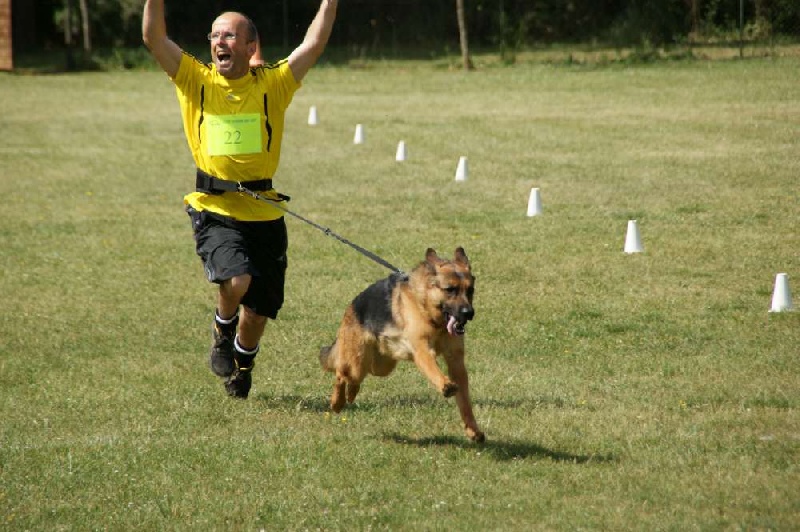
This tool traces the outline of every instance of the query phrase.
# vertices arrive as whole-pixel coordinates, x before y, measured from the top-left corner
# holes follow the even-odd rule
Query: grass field
[[[775,274],[786,271],[796,295],[800,292],[800,64],[796,57],[737,61],[663,63],[629,68],[528,65],[466,73],[411,63],[315,69],[288,113],[283,158],[276,182],[295,210],[408,270],[430,246],[449,256],[457,245],[465,246],[477,275],[476,319],[468,327],[467,350],[476,415],[489,440],[481,447],[464,439],[453,400],[440,398],[411,364],[404,364],[389,379],[367,379],[355,406],[336,416],[326,412],[332,377],[319,369],[316,354],[332,337],[351,297],[388,272],[318,231],[291,219],[287,300],[279,319],[268,326],[248,401],[230,400],[207,367],[214,290],[204,279],[181,200],[193,184],[193,165],[183,137],[173,88],[160,72],[128,72],[38,76],[0,75],[0,181],[3,185],[0,260],[3,306],[0,329],[0,529],[17,530],[566,530],[797,530],[800,516],[800,313],[768,313]],[[626,225],[637,219],[645,253],[623,254]],[[545,214],[528,219],[526,209],[530,188],[539,187]],[[469,180],[454,182],[456,164],[461,155],[469,157]],[[409,147],[406,163],[393,160],[400,139]],[[364,124],[366,144],[352,144],[355,124]],[[305,125],[310,105],[319,108],[320,125]]]

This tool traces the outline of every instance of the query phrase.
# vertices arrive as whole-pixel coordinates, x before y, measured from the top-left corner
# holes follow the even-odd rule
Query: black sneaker
[[[221,324],[214,320],[212,327],[212,334],[213,342],[210,353],[209,362],[210,367],[213,373],[220,377],[228,377],[232,375],[235,369],[234,356],[234,339],[238,322],[238,318],[229,324]]]
[[[247,355],[236,352],[234,360],[235,368],[230,377],[225,380],[225,387],[229,396],[243,399],[247,398],[252,384],[252,371],[254,367],[254,363],[255,355]]]

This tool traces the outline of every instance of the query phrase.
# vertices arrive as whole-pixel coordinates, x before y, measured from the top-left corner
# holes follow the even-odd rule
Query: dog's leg
[[[468,376],[464,360],[464,354],[462,349],[445,356],[448,367],[448,372],[453,381],[458,385],[458,391],[455,396],[456,401],[466,434],[469,439],[476,442],[485,442],[485,435],[479,429],[473,413],[469,393],[469,387]]]
[[[331,409],[336,413],[340,412],[345,405],[345,402],[352,404],[355,400],[360,388],[360,385],[364,378],[365,374],[360,366],[360,360],[354,360],[344,355],[345,360],[336,368],[336,381],[331,399]]]
[[[330,401],[331,410],[336,413],[339,413],[345,405],[345,399],[346,381],[344,377],[337,375]]]
[[[354,402],[357,395],[360,389],[360,383],[354,383],[352,382],[347,384],[347,402],[351,404]]]
[[[329,357],[334,358],[333,362],[327,363],[334,368],[336,375],[336,381],[331,399],[331,409],[337,413],[342,410],[346,403],[353,403],[359,391],[361,383],[366,376],[372,353],[375,348],[370,339],[358,321],[351,305],[346,311],[335,342],[333,350]]]
[[[337,339],[331,346],[321,348],[319,357],[320,365],[324,371],[336,373],[336,379],[333,388],[330,400],[330,406],[333,411],[337,413],[341,411],[345,404],[346,395],[347,375],[348,371],[346,365],[340,363],[340,358],[339,353],[342,347],[343,343]],[[346,341],[343,345],[346,346]]]
[[[347,359],[351,361],[347,384],[347,401],[352,405],[360,389],[360,385],[367,376],[374,365],[374,361],[379,357],[377,342],[375,338],[360,331],[357,338],[357,342],[353,344],[357,350]]]
[[[443,374],[436,361],[436,354],[425,341],[420,341],[416,343],[413,355],[414,362],[420,370],[433,385],[436,389],[440,391],[444,397],[451,397],[458,392],[458,385]]]

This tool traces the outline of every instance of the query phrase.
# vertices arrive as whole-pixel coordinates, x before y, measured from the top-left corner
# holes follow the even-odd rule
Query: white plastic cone
[[[456,172],[455,179],[457,181],[466,181],[468,176],[468,164],[466,156],[461,156],[459,160]]]
[[[530,192],[528,203],[527,212],[527,216],[531,217],[543,214],[542,213],[542,207],[539,188],[532,188]]]
[[[643,252],[643,248],[638,228],[637,220],[629,220],[628,222],[626,238],[624,248],[624,253],[638,253]]]
[[[363,144],[364,142],[364,130],[362,124],[357,124],[356,127],[355,131],[354,140],[353,139],[354,144]]]
[[[406,160],[407,154],[405,141],[399,141],[396,153],[396,161],[400,162]]]
[[[318,124],[318,115],[316,106],[311,106],[309,111],[308,120],[308,125],[309,125],[313,126]]]
[[[775,312],[792,311],[793,307],[788,280],[788,275],[785,273],[778,273],[776,276],[770,312]]]

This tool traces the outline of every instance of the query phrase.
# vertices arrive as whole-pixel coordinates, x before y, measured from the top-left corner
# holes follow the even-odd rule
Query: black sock
[[[238,310],[236,314],[231,318],[226,320],[220,317],[218,310],[215,310],[215,323],[218,331],[222,333],[226,336],[231,337],[235,335],[238,324],[239,317]]]
[[[240,344],[239,335],[237,334],[234,340],[234,347],[237,353],[247,356],[251,357],[255,357],[258,353],[260,349],[259,345],[252,349],[246,349]]]
[[[215,309],[215,318],[216,322],[220,325],[228,325],[233,324],[238,321],[239,314],[237,309],[236,313],[230,318],[226,319],[222,318],[219,313],[219,309]]]

